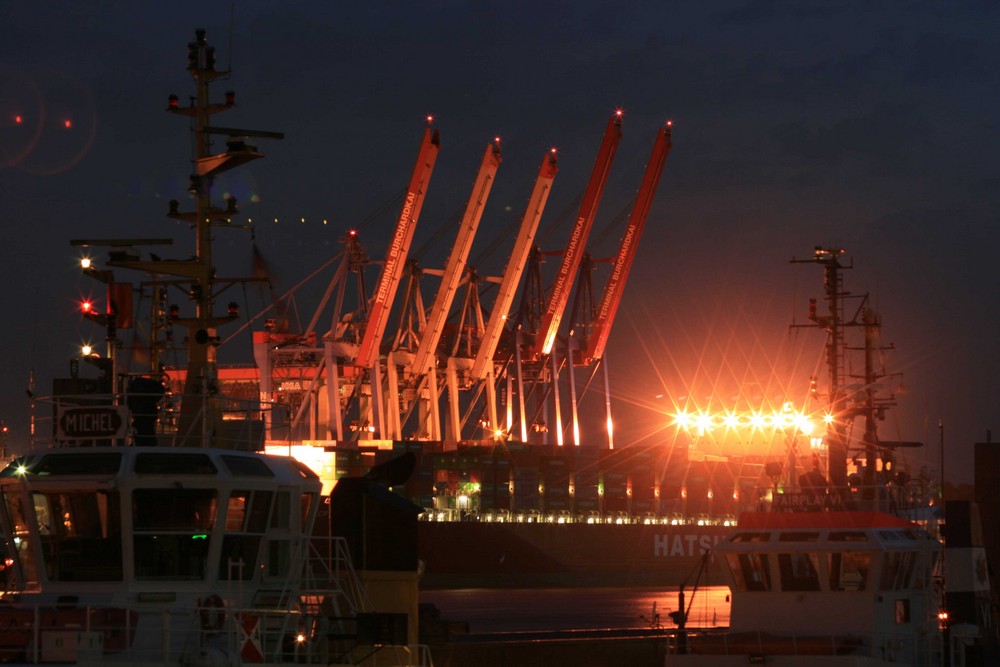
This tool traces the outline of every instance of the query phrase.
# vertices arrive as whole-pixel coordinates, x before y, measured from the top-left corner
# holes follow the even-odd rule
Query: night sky
[[[994,260],[1000,244],[1000,135],[997,118],[1000,101],[1000,7],[984,2],[841,3],[740,1],[704,3],[618,2],[426,2],[316,3],[112,2],[6,3],[0,7],[0,256],[6,300],[0,332],[0,404],[15,448],[26,440],[28,371],[35,369],[38,393],[46,393],[85,339],[99,344],[103,333],[75,311],[80,296],[100,294],[101,285],[80,275],[71,238],[174,237],[176,246],[153,251],[181,259],[193,251],[187,226],[165,218],[169,199],[185,199],[191,149],[186,119],[163,112],[172,92],[185,102],[195,89],[186,70],[186,44],[202,26],[233,78],[214,84],[213,94],[236,91],[237,108],[215,119],[221,125],[285,132],[285,140],[256,143],[268,157],[218,179],[216,193],[234,194],[256,231],[216,230],[219,275],[249,275],[254,246],[272,269],[273,290],[252,287],[232,297],[253,314],[333,257],[346,230],[364,224],[362,238],[372,257],[381,259],[398,207],[372,217],[406,185],[427,115],[434,114],[443,145],[412,246],[424,266],[441,266],[453,231],[431,242],[464,205],[483,150],[494,135],[502,137],[504,158],[471,256],[482,273],[499,272],[545,150],[558,147],[561,167],[537,238],[545,250],[561,249],[609,114],[624,109],[623,138],[588,248],[598,258],[612,255],[658,128],[668,118],[674,121],[673,146],[608,349],[620,442],[663,440],[674,407],[744,396],[802,395],[821,364],[822,333],[788,326],[805,323],[808,297],[822,297],[822,268],[788,261],[809,258],[815,245],[844,248],[855,267],[844,274],[849,290],[869,297],[883,321],[887,368],[902,374],[883,381],[898,403],[880,426],[882,438],[929,443],[909,456],[910,471],[939,472],[942,419],[948,479],[972,481],[972,445],[999,427],[1000,287]],[[325,282],[295,296],[300,319],[308,322]],[[244,334],[220,355],[249,360],[249,338]]]

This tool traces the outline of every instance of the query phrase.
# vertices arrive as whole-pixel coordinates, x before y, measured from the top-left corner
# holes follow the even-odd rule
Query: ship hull
[[[612,524],[498,523],[469,521],[422,522],[418,526],[418,551],[423,568],[420,585],[422,589],[626,586],[631,585],[678,586],[685,582],[692,584],[703,554],[731,532],[732,528],[721,526],[675,526],[636,524]],[[700,584],[722,584],[721,568],[710,560]]]

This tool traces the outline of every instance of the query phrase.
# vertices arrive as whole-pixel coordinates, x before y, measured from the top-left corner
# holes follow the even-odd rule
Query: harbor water
[[[430,590],[420,592],[420,602],[434,605],[440,610],[441,618],[453,622],[466,622],[470,633],[478,634],[608,629],[675,628],[668,614],[678,609],[678,590],[658,587],[623,588],[488,589]],[[697,589],[693,596],[690,588],[685,589],[685,605],[689,607],[688,627],[715,627],[728,625],[730,616],[729,589],[723,585]]]

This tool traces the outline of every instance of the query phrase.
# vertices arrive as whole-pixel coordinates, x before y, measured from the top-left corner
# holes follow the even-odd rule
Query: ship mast
[[[865,423],[862,438],[865,464],[861,480],[864,490],[862,497],[867,500],[873,499],[880,450],[897,446],[914,446],[918,443],[881,443],[877,431],[877,423],[886,407],[892,406],[891,397],[887,399],[877,396],[879,383],[885,376],[876,369],[875,354],[879,347],[880,318],[870,309],[868,294],[855,295],[843,289],[842,270],[854,266],[842,264],[839,258],[845,251],[838,248],[827,248],[816,246],[812,259],[791,261],[818,263],[824,267],[824,297],[828,307],[828,314],[817,314],[816,299],[809,299],[809,319],[812,325],[796,325],[822,328],[828,335],[825,354],[829,378],[829,420],[826,437],[830,485],[835,489],[846,489],[848,485],[847,462],[850,457],[847,429],[856,417],[863,417]],[[850,377],[863,383],[859,390],[848,384],[844,354],[848,350],[864,352],[864,375]],[[845,332],[848,327],[862,327],[864,334],[863,347],[852,347],[846,344]],[[844,317],[845,303],[851,299],[860,300],[860,304],[850,319]]]
[[[841,265],[839,258],[845,251],[841,249],[815,246],[812,259],[791,261],[795,263],[817,263],[824,267],[824,298],[828,306],[828,314],[817,315],[816,300],[810,298],[808,318],[815,324],[802,326],[817,327],[827,332],[828,336],[825,351],[829,380],[829,416],[833,419],[828,423],[826,439],[828,460],[827,465],[830,484],[835,489],[845,490],[847,486],[847,462],[848,456],[847,427],[851,418],[847,413],[847,409],[843,378],[844,322],[843,314],[844,302],[849,295],[843,291],[841,270],[852,266]]]
[[[169,95],[167,112],[191,118],[194,137],[194,173],[190,176],[189,191],[194,197],[195,211],[181,211],[179,201],[171,200],[167,217],[190,223],[196,230],[195,256],[186,260],[154,259],[143,261],[129,257],[110,259],[107,265],[143,271],[150,274],[177,276],[190,281],[188,295],[194,303],[194,314],[190,317],[171,316],[171,322],[188,330],[186,341],[187,368],[179,418],[177,444],[184,446],[233,446],[224,441],[222,426],[222,398],[219,385],[216,349],[220,343],[216,327],[235,319],[238,315],[232,308],[224,315],[214,315],[214,290],[219,283],[245,282],[249,279],[217,279],[212,254],[212,228],[219,225],[228,226],[232,216],[238,214],[236,198],[227,198],[225,209],[212,204],[212,187],[215,176],[263,156],[255,147],[246,143],[247,137],[282,139],[283,133],[212,126],[209,117],[235,107],[235,92],[227,91],[222,103],[211,103],[209,85],[216,79],[230,76],[230,70],[215,70],[215,49],[207,42],[204,28],[195,31],[195,40],[188,44],[188,70],[196,84],[196,93],[188,107],[181,107],[177,95]],[[227,135],[226,152],[212,155],[212,135]],[[139,240],[128,243],[138,245],[146,243]]]

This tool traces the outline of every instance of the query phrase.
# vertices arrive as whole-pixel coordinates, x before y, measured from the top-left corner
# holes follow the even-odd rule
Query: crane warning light
[[[668,119],[666,122],[666,126],[669,128],[671,128],[673,123],[672,119]]]
[[[172,94],[168,97],[168,109],[177,109],[179,106],[179,100],[178,95]]]
[[[68,129],[72,128],[72,120],[66,118],[63,122],[64,128]]]
[[[92,302],[88,300],[83,300],[80,305],[81,310],[84,314],[94,312],[94,307]]]
[[[615,113],[616,117],[621,118],[623,115],[623,110],[621,109],[616,109]]]
[[[18,114],[19,115],[15,115],[14,120],[15,124],[22,124],[23,120],[22,116]]]
[[[80,264],[82,269],[87,269],[91,267],[92,263],[91,258],[87,257],[81,257]]]
[[[432,124],[434,122],[434,118],[433,115],[428,114],[426,117],[426,121],[428,125]]]

